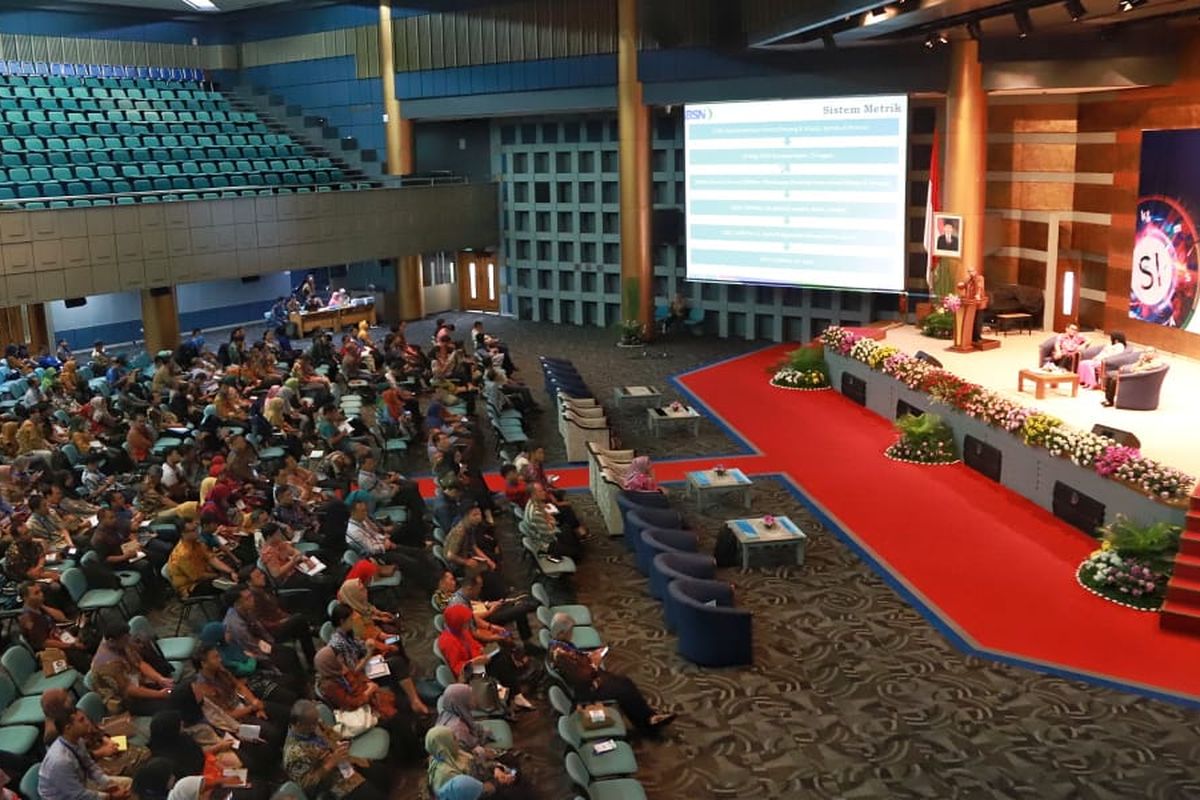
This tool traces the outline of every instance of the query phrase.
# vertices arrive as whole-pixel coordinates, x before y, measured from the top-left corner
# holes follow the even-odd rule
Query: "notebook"
[[[365,667],[365,673],[368,678],[375,679],[391,675],[390,668],[382,656],[373,656],[368,661]]]

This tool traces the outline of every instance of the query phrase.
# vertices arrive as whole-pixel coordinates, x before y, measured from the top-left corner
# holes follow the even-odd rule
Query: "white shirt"
[[[173,467],[169,462],[163,462],[162,469],[161,482],[164,487],[170,488],[175,486],[180,483],[183,477],[181,467]]]

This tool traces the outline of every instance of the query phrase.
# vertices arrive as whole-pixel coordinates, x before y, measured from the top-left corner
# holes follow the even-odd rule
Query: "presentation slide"
[[[689,280],[898,291],[905,289],[906,257],[907,96],[897,95],[687,105],[685,114],[687,276]]]

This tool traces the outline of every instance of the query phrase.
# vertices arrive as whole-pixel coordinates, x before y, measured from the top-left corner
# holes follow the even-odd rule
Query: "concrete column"
[[[379,0],[379,32],[378,41],[383,97],[383,107],[386,118],[385,128],[386,148],[386,174],[391,175],[409,175],[414,171],[413,162],[412,122],[402,119],[400,104],[396,96],[394,33],[391,0]]]
[[[618,0],[618,99],[621,259],[622,320],[639,320],[647,337],[653,336],[653,270],[651,256],[651,220],[650,125],[649,110],[644,103],[642,85],[638,76],[639,10],[638,0]]]
[[[987,99],[983,86],[978,42],[970,39],[953,41],[952,47],[949,88],[947,96],[947,163],[945,177],[944,209],[948,213],[961,215],[963,220],[962,243],[962,257],[954,267],[956,274],[955,282],[963,279],[967,270],[973,267],[982,275],[986,195],[986,168]],[[953,265],[953,259],[942,258],[942,265]]]
[[[46,309],[44,303],[34,303],[25,306],[29,337],[29,341],[31,354],[39,352],[42,347],[47,347],[52,353],[53,349],[49,347],[50,334]]]
[[[171,287],[168,289],[142,290],[140,294],[145,345],[146,351],[152,356],[162,350],[174,350],[179,342],[179,321],[175,289]]]
[[[396,96],[394,33],[391,0],[379,0],[379,61],[381,70],[384,112],[386,116],[385,130],[386,146],[386,174],[398,176],[409,175],[414,171],[414,155],[412,122],[402,118],[400,104]],[[395,258],[394,265],[401,320],[420,320],[424,315],[424,303],[420,255],[410,255]]]
[[[395,262],[397,291],[399,295],[399,307],[402,320],[409,321],[422,319],[425,315],[421,258],[418,254],[397,258]]]

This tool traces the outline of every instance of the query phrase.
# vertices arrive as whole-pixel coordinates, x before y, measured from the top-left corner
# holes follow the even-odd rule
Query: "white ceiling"
[[[166,11],[170,12],[193,13],[198,13],[181,0],[71,0],[75,3],[91,5],[105,5],[144,9],[159,12]],[[287,0],[212,0],[221,12],[231,12],[278,4]]]

